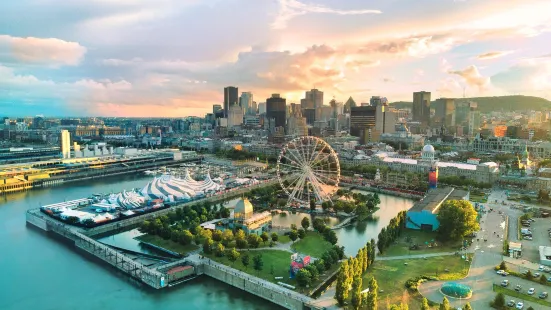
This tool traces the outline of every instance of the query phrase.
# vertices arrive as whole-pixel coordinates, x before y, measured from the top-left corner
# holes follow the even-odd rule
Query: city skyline
[[[442,97],[483,96],[522,94],[551,99],[551,52],[545,42],[551,41],[551,3],[547,1],[471,1],[447,0],[436,3],[427,0],[404,3],[350,0],[345,2],[332,0],[299,1],[293,0],[263,1],[239,0],[228,1],[164,0],[144,3],[95,1],[71,3],[49,0],[38,3],[27,1],[0,4],[0,10],[5,12],[0,34],[0,110],[6,115],[163,117],[201,116],[212,111],[213,104],[224,104],[224,87],[231,85],[252,93],[259,103],[277,92],[290,103],[299,103],[305,92],[313,88],[323,91],[325,105],[334,97],[343,102],[352,96],[357,103],[368,102],[372,95],[386,96],[391,101],[412,101],[412,92],[424,90],[431,92],[433,100]]]

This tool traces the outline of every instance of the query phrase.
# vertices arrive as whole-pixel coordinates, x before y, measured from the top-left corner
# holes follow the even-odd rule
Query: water
[[[85,309],[161,309],[166,310],[179,309],[281,309],[264,300],[207,277],[202,277],[171,289],[156,291],[141,287],[130,281],[126,275],[119,273],[114,269],[76,252],[74,247],[56,240],[42,232],[25,226],[25,210],[46,204],[86,197],[94,193],[118,192],[124,189],[143,187],[151,178],[146,176],[124,176],[91,181],[87,181],[0,196],[0,285],[0,309],[44,309],[48,310]],[[353,255],[371,238],[375,238],[382,227],[386,226],[399,211],[407,209],[414,203],[409,200],[380,194],[382,208],[375,214],[378,219],[372,222],[365,222],[338,230],[339,244],[344,245],[346,254]],[[139,234],[135,229],[122,234],[104,238],[104,241],[137,250],[141,249],[133,238]],[[300,220],[307,215],[298,213],[281,219],[300,226]],[[229,208],[235,204],[235,200],[225,205]]]
[[[301,222],[305,216],[310,220],[311,226],[315,217],[310,214],[306,213],[302,213],[298,212],[294,214],[285,210],[284,212],[287,215],[283,216],[280,214],[274,214],[272,223],[274,227],[290,228],[293,223],[299,228],[301,227]],[[336,225],[340,222],[338,218],[332,217],[323,217],[328,219],[327,225],[332,226]]]
[[[165,310],[198,309],[281,309],[264,300],[207,277],[203,277],[168,290],[154,291],[137,285],[130,281],[126,275],[119,274],[112,268],[80,254],[74,248],[50,237],[44,233],[25,225],[25,210],[47,204],[90,196],[93,193],[115,192],[136,187],[142,188],[151,178],[144,176],[108,178],[94,181],[87,181],[0,196],[0,282],[0,310],[20,309],[57,310],[80,309],[103,309],[161,309]]]

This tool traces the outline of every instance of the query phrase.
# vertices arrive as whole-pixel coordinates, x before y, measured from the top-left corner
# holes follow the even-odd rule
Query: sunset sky
[[[373,95],[385,96],[391,101],[412,100],[412,91],[431,91],[434,98],[472,96],[521,94],[551,98],[551,0],[517,0],[243,0],[10,0],[0,2],[0,115],[93,116],[202,116],[223,101],[223,87],[231,85],[253,93],[255,101],[262,102],[273,93],[281,93],[289,102],[298,102],[306,90],[315,87],[324,91],[326,103],[333,98],[344,102],[350,95],[358,102],[367,101]]]

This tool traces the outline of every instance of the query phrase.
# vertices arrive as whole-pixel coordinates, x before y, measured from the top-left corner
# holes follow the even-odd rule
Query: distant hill
[[[479,111],[483,113],[494,111],[511,111],[534,110],[538,110],[551,109],[551,101],[538,97],[528,96],[514,95],[512,96],[480,97],[468,98],[457,98],[462,101],[465,100],[477,102]],[[412,102],[399,101],[399,102],[390,103],[391,106],[401,109],[404,108],[411,108]]]

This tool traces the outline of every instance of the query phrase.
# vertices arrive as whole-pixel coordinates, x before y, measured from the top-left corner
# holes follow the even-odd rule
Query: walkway
[[[448,256],[452,255],[456,255],[457,252],[441,252],[439,253],[434,253],[420,254],[410,255],[396,256],[382,257],[378,256],[376,257],[376,261],[398,260],[407,259],[420,259],[430,257]]]

